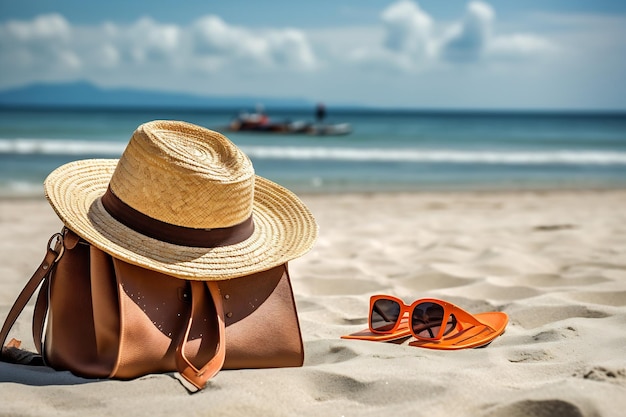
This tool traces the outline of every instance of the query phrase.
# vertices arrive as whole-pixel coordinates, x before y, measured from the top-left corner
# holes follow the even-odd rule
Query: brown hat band
[[[125,203],[116,196],[108,186],[106,193],[102,196],[101,201],[107,212],[118,221],[128,227],[140,233],[158,240],[177,245],[193,247],[213,248],[237,244],[249,238],[254,233],[254,224],[252,215],[241,223],[225,228],[204,229],[190,228],[166,223],[148,216],[136,210]]]

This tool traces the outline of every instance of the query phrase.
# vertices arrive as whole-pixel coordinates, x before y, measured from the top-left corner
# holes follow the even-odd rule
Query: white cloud
[[[193,49],[200,59],[213,63],[216,68],[243,63],[257,65],[263,68],[285,67],[298,70],[306,70],[315,68],[317,64],[315,55],[304,32],[294,29],[276,30],[257,32],[241,27],[229,25],[217,16],[207,16],[195,21],[190,30]]]
[[[58,14],[49,14],[39,16],[29,22],[11,21],[0,26],[0,68],[10,70],[46,68],[58,71],[73,71],[81,67],[81,59],[71,47],[72,35],[72,28],[64,17]]]
[[[284,65],[288,67],[298,68],[307,70],[316,68],[317,64],[315,55],[305,35],[300,31],[293,29],[288,29],[281,31],[272,31],[267,36],[268,46],[274,61],[278,65]]]
[[[44,41],[65,42],[71,38],[71,27],[64,17],[55,13],[38,16],[30,22],[12,21],[5,24],[3,28],[3,35],[20,42],[29,43],[35,43]]]
[[[386,31],[386,35],[384,45],[391,51],[407,53],[415,57],[419,57],[431,54],[433,46],[433,36],[432,32],[433,22],[430,16],[421,10],[417,4],[409,0],[401,0],[386,9],[382,14],[382,20]]]
[[[206,16],[195,21],[191,28],[192,39],[194,51],[201,56],[205,56],[222,57],[226,59],[243,58],[250,58],[256,61],[263,61],[267,53],[267,44],[265,40],[256,36],[245,29],[229,25],[217,16]]]
[[[124,51],[133,61],[141,63],[149,61],[158,61],[162,60],[166,62],[170,61],[177,56],[181,41],[181,29],[174,25],[161,24],[147,17],[139,20],[128,28],[124,28],[118,32],[122,35],[117,39],[117,45],[118,49]]]
[[[515,58],[519,59],[530,58],[548,51],[554,51],[557,47],[547,39],[531,34],[515,34],[500,35],[495,33],[496,13],[490,5],[481,1],[473,1],[468,4],[466,12],[462,19],[453,23],[437,22],[412,0],[399,0],[382,12],[381,19],[385,31],[384,37],[379,44],[366,47],[359,46],[352,49],[348,55],[349,59],[369,67],[376,67],[378,63],[385,66],[394,66],[405,71],[412,72],[438,68],[438,64],[449,63],[487,62],[503,58]]]
[[[442,46],[442,56],[450,60],[471,61],[479,59],[487,47],[488,43],[492,41],[492,28],[495,17],[495,13],[489,4],[477,1],[472,1],[468,6],[464,19],[455,29],[451,37],[445,40]]]
[[[487,56],[517,59],[523,58],[535,55],[558,51],[559,48],[553,43],[542,37],[531,34],[525,34],[520,33],[512,35],[504,36],[499,36],[492,39],[487,47],[486,52]]]
[[[305,34],[296,29],[253,30],[228,24],[216,16],[201,17],[187,26],[160,23],[146,16],[129,25],[124,25],[108,22],[98,26],[73,26],[60,14],[40,15],[29,21],[11,21],[0,24],[0,69],[6,76],[5,82],[18,83],[34,81],[26,78],[49,79],[65,79],[72,75],[77,78],[89,78],[94,75],[93,71],[117,71],[121,74],[146,71],[167,73],[174,69],[181,72],[203,72],[208,74],[222,70],[232,71],[258,69],[274,69],[292,71],[314,70],[318,64],[316,56]]]

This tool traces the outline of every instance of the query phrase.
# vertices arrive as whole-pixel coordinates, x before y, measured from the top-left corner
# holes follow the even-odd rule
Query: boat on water
[[[272,121],[263,113],[241,113],[227,126],[227,130],[231,132],[249,132],[262,133],[285,134],[297,134],[327,136],[346,135],[351,133],[353,127],[348,123],[338,123],[334,124],[330,123],[299,121]]]

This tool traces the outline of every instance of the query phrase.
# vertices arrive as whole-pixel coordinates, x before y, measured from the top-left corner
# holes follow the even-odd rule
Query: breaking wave
[[[553,150],[545,151],[503,150],[464,150],[442,149],[338,147],[322,146],[317,147],[275,146],[241,146],[242,150],[254,159],[301,160],[320,160],[354,162],[449,163],[462,164],[545,165],[626,165],[626,152],[587,150]],[[0,154],[31,155],[90,155],[98,157],[120,157],[127,143],[118,142],[45,139],[0,139]]]

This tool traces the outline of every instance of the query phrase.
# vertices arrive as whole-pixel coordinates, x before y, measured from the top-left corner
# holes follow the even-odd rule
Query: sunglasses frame
[[[377,334],[390,334],[396,332],[401,324],[405,324],[410,331],[411,335],[419,340],[428,341],[435,341],[444,339],[446,327],[443,323],[447,323],[451,315],[455,315],[457,326],[461,332],[472,326],[485,326],[491,330],[496,331],[495,329],[479,320],[470,313],[451,303],[439,299],[429,298],[418,299],[408,306],[403,300],[396,297],[387,295],[375,295],[370,298],[370,304],[368,322],[370,332]],[[418,305],[423,303],[432,303],[437,304],[443,307],[444,312],[439,332],[435,337],[431,338],[420,336],[414,332],[413,327],[410,322],[414,310]],[[378,300],[386,300],[396,302],[400,307],[400,311],[395,324],[391,330],[377,330],[372,327],[372,314],[375,304]],[[463,324],[472,325],[464,328]]]

